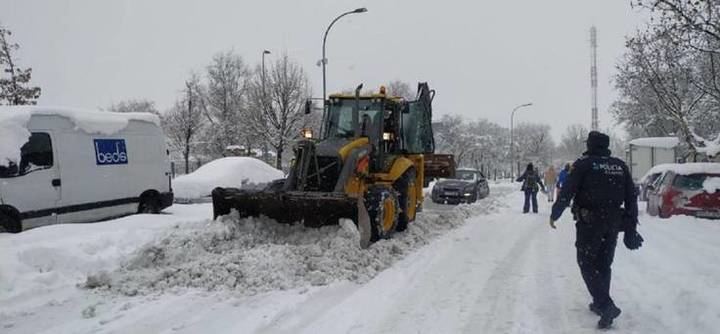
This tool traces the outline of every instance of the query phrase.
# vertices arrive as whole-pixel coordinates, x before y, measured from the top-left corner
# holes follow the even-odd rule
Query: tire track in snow
[[[466,333],[507,333],[517,328],[516,315],[519,306],[522,302],[519,292],[521,286],[528,278],[526,270],[530,254],[528,246],[541,230],[539,225],[534,226],[534,216],[520,216],[513,221],[506,223],[524,227],[519,236],[512,242],[512,246],[505,256],[496,262],[496,265],[476,301],[476,310],[470,318],[470,322],[462,330]],[[533,328],[524,328],[522,332],[531,332]],[[527,326],[521,322],[520,326]]]

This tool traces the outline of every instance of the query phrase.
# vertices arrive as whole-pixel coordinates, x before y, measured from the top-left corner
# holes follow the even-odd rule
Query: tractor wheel
[[[390,237],[397,226],[399,209],[397,196],[392,189],[384,187],[373,187],[368,192],[365,199],[366,206],[370,221],[371,229],[371,234],[370,243]]]
[[[397,180],[393,186],[399,195],[399,214],[398,223],[396,229],[397,231],[401,232],[407,229],[409,222],[415,221],[417,206],[416,177],[415,169],[409,169]]]

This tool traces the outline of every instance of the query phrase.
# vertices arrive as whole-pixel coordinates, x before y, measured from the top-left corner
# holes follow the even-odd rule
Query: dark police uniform
[[[612,324],[612,320],[620,314],[620,310],[615,305],[609,294],[611,275],[611,265],[613,261],[619,230],[624,229],[630,230],[634,237],[638,211],[635,186],[628,168],[622,160],[610,156],[609,145],[609,137],[601,133],[594,131],[589,134],[587,142],[588,151],[572,165],[570,173],[557,201],[552,207],[551,223],[559,219],[565,209],[573,199],[573,213],[576,220],[576,237],[577,261],[589,292],[593,299],[590,309],[602,316],[599,327],[606,328]],[[625,221],[629,226],[623,226]],[[626,230],[626,235],[630,235]]]

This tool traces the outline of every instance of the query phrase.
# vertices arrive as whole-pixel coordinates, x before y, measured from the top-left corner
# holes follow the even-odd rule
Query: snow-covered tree
[[[171,147],[176,150],[182,152],[185,166],[185,174],[189,173],[190,169],[189,163],[191,154],[197,145],[196,140],[207,120],[204,116],[203,110],[203,88],[198,74],[192,74],[190,78],[185,82],[185,87],[183,97],[177,101],[171,109],[161,116],[165,133],[169,140]]]
[[[24,69],[19,66],[13,53],[19,49],[19,45],[10,41],[11,34],[10,30],[0,25],[0,68],[2,71],[0,74],[0,104],[15,105],[35,105],[41,93],[40,87],[30,85],[32,70],[30,67]]]
[[[108,109],[108,111],[125,113],[132,112],[144,112],[159,115],[159,112],[155,106],[155,103],[152,101],[144,99],[131,99],[112,104]]]
[[[205,113],[210,125],[206,134],[206,139],[210,144],[208,153],[213,156],[221,156],[229,145],[245,145],[249,151],[256,142],[247,121],[246,92],[250,73],[241,57],[232,51],[217,53],[207,68],[207,91]]]
[[[716,156],[719,152],[714,143],[720,134],[720,27],[718,19],[720,12],[720,0],[694,1],[671,0],[639,0],[632,2],[635,6],[647,10],[651,19],[646,28],[628,39],[626,53],[618,66],[618,72],[614,83],[621,96],[613,105],[612,111],[619,122],[624,124],[632,136],[677,136],[682,140],[688,152],[687,157],[692,160],[697,159],[697,152]]]
[[[260,69],[257,70],[249,85],[249,118],[253,133],[271,146],[276,154],[276,167],[281,170],[284,152],[292,141],[300,136],[301,128],[310,122],[304,113],[306,100],[310,95],[308,78],[303,69],[297,62],[292,61],[286,53],[274,62],[266,71],[263,85],[263,76]]]

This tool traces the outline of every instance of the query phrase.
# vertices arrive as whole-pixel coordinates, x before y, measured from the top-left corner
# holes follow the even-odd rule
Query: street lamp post
[[[272,53],[265,49],[262,54],[262,66],[261,70],[262,92],[262,103],[263,113],[267,112],[266,108],[267,100],[265,80],[266,71],[265,70],[265,56]],[[269,159],[269,152],[266,142],[263,147],[263,158],[266,163]]]
[[[511,166],[510,175],[514,180],[514,171],[515,159],[514,136],[514,115],[516,111],[522,108],[532,106],[532,103],[527,103],[518,106],[514,108],[511,114],[510,129],[510,154]]]
[[[364,8],[358,8],[352,11],[345,12],[334,19],[327,28],[324,34],[323,40],[322,53],[322,58],[321,60],[322,64],[323,86],[323,103],[327,99],[326,90],[326,66],[327,62],[326,53],[326,42],[328,34],[333,25],[341,18],[347,15],[357,13],[362,13],[367,12],[367,9],[363,7]]]
[[[264,50],[262,54],[262,68],[261,79],[262,83],[263,97],[265,97],[265,55],[267,54],[271,54],[271,52],[267,50]]]

